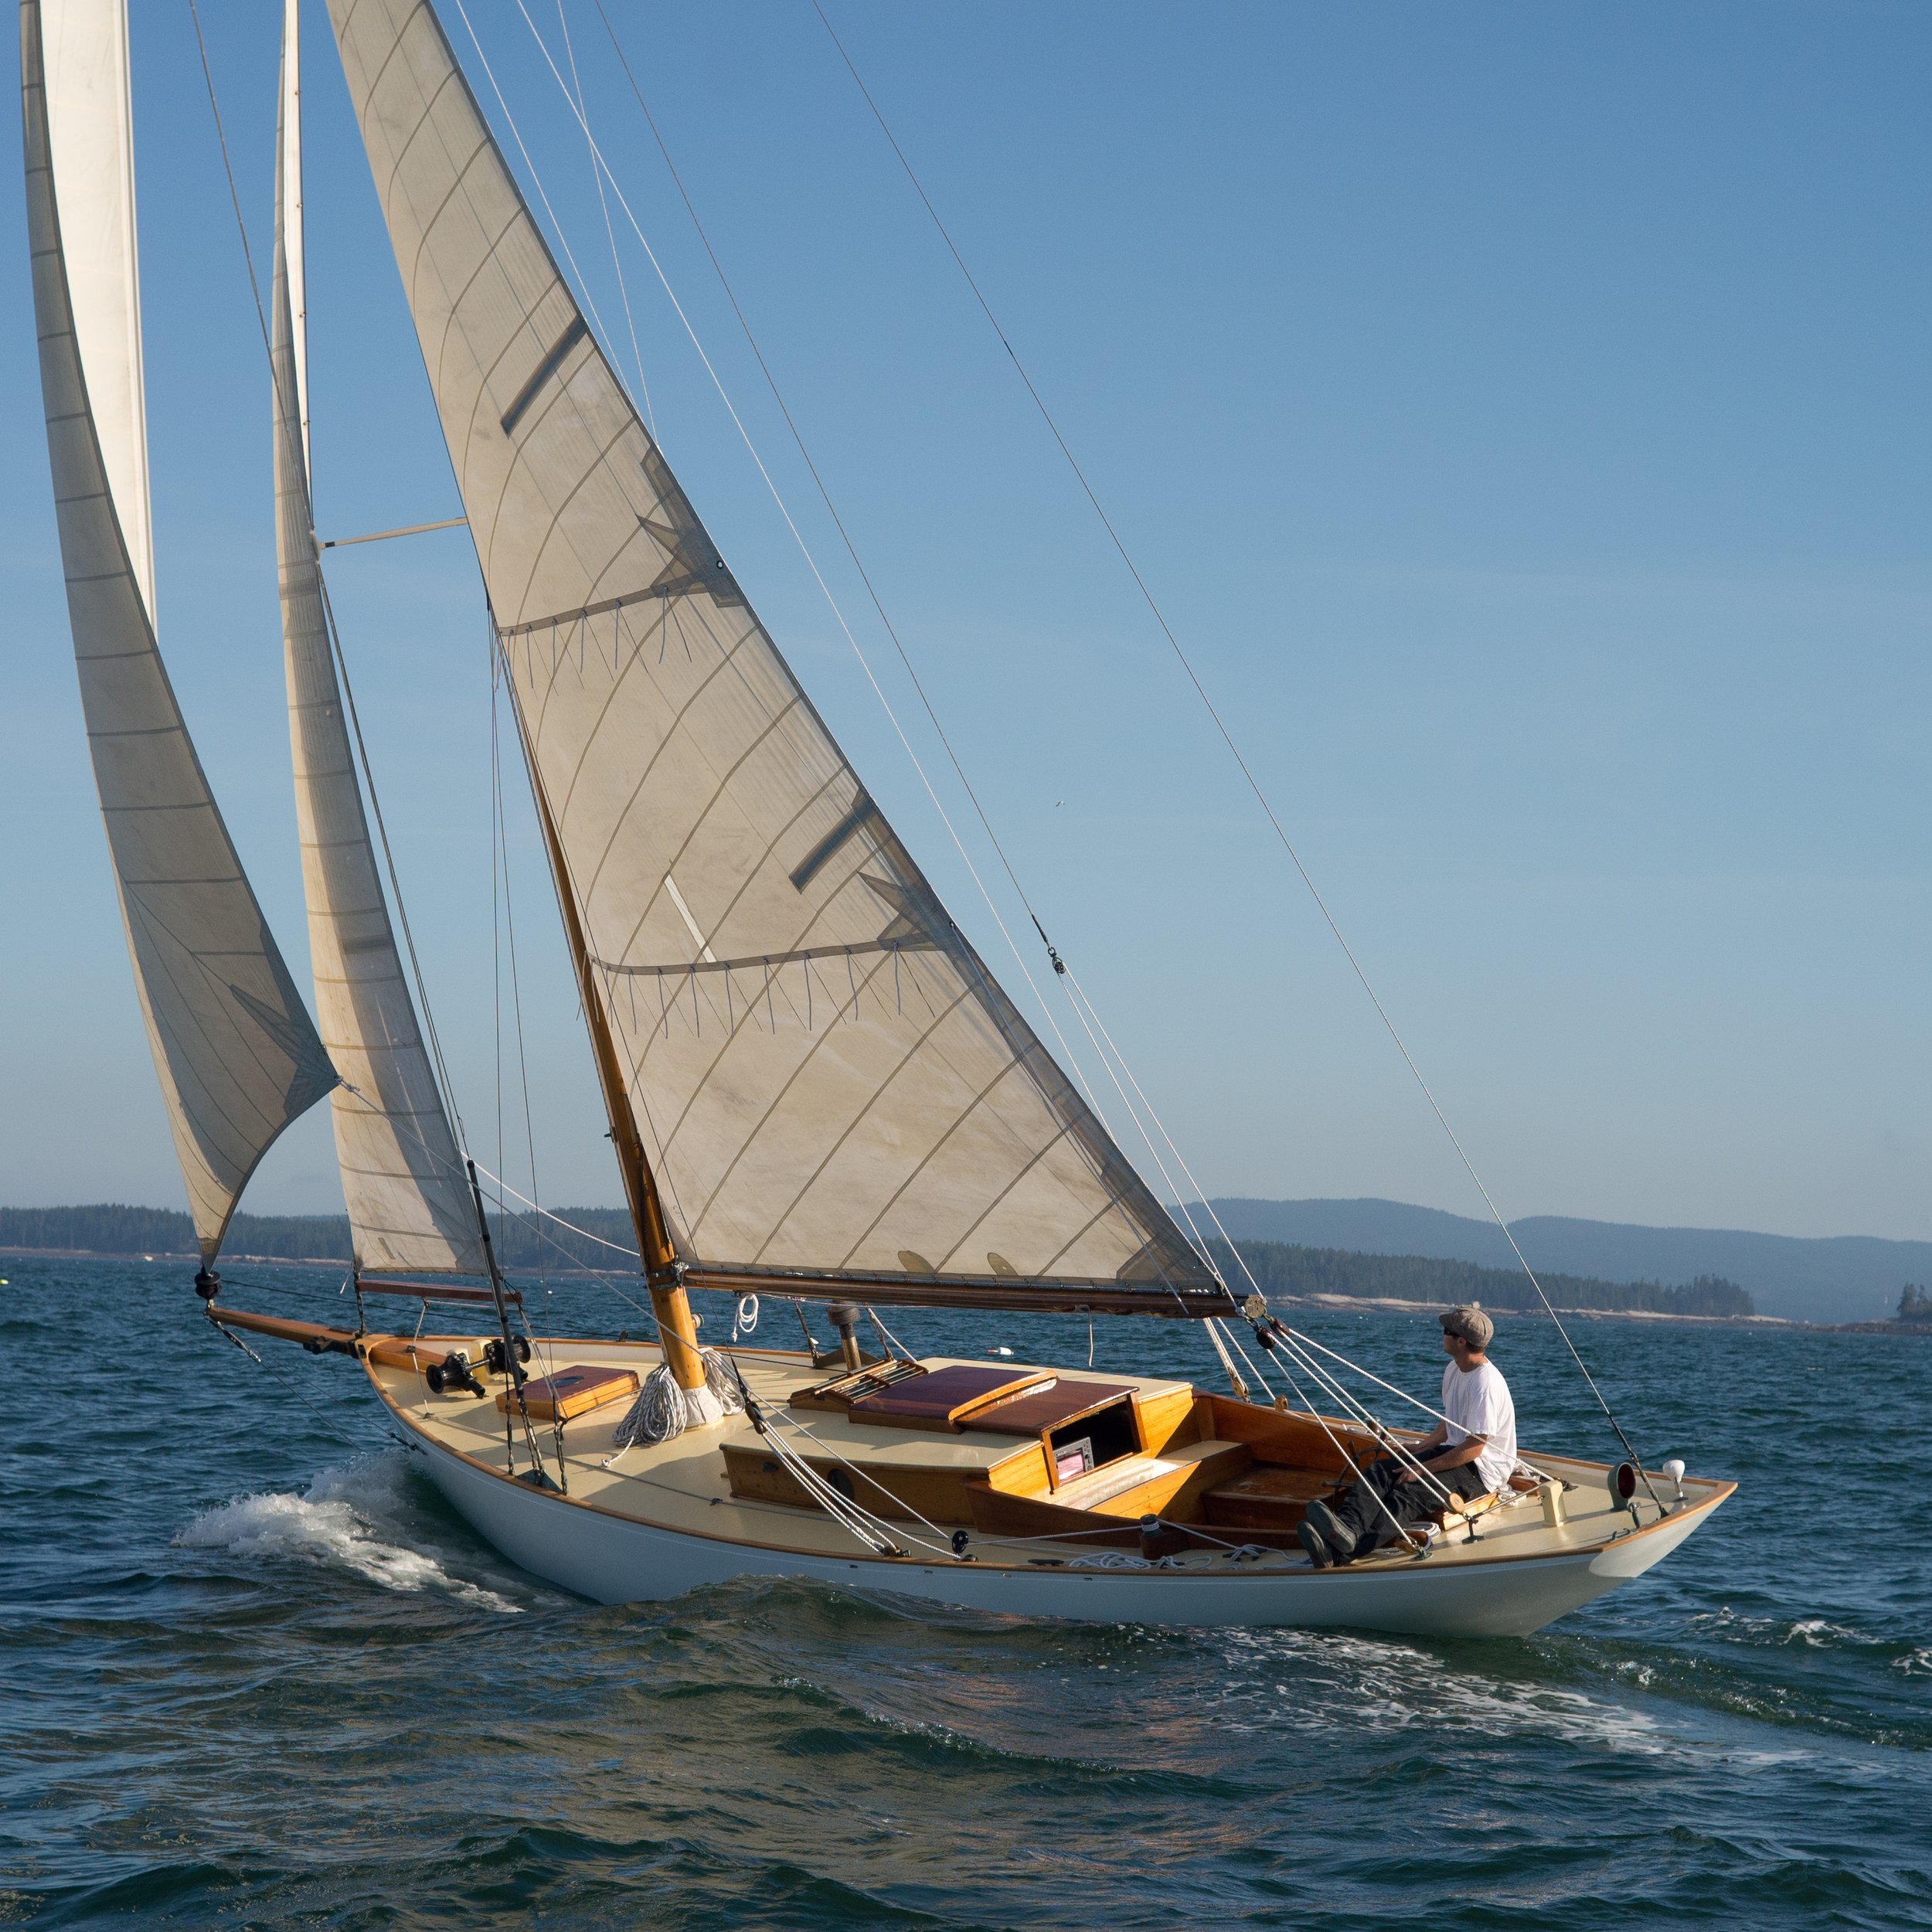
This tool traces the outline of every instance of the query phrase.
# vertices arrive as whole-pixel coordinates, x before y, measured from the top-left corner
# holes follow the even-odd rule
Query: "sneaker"
[[[1334,1559],[1324,1539],[1311,1522],[1305,1519],[1297,1527],[1298,1538],[1315,1568],[1321,1569],[1330,1566]]]
[[[1304,1520],[1312,1522],[1319,1535],[1336,1556],[1343,1559],[1353,1556],[1358,1539],[1356,1533],[1339,1519],[1325,1502],[1317,1499],[1307,1505]]]

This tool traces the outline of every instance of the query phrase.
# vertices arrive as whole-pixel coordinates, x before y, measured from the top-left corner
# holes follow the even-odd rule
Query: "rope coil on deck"
[[[646,1377],[639,1393],[613,1430],[614,1454],[604,1465],[607,1468],[625,1449],[667,1441],[682,1433],[692,1419],[685,1393],[667,1364],[662,1364]],[[722,1415],[741,1413],[746,1406],[741,1386],[726,1361],[716,1350],[699,1350],[705,1366],[706,1391],[718,1403]]]

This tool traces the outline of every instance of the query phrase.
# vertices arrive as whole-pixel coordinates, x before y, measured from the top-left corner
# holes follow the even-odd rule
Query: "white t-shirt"
[[[1505,1379],[1493,1364],[1487,1362],[1465,1372],[1452,1360],[1445,1366],[1442,1387],[1442,1410],[1451,1422],[1447,1446],[1454,1447],[1475,1435],[1487,1439],[1475,1464],[1487,1492],[1502,1488],[1517,1460],[1514,1406]]]

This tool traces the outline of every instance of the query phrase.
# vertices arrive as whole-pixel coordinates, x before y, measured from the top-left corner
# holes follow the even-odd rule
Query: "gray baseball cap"
[[[1458,1336],[1478,1352],[1486,1349],[1494,1334],[1494,1321],[1475,1304],[1459,1305],[1443,1313],[1440,1318],[1440,1326],[1445,1332]]]

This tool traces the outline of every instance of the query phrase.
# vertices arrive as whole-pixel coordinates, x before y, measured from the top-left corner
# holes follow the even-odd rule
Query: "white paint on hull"
[[[1487,1563],[1393,1565],[1328,1571],[1257,1570],[1218,1573],[1004,1568],[993,1565],[824,1556],[688,1534],[567,1502],[504,1478],[413,1430],[425,1447],[430,1477],[454,1508],[497,1549],[535,1575],[594,1600],[610,1604],[662,1600],[746,1576],[781,1577],[904,1594],[968,1608],[1030,1617],[1196,1627],[1350,1628],[1420,1636],[1526,1636],[1648,1569],[1682,1543],[1709,1512],[1699,1507],[1604,1549]]]

